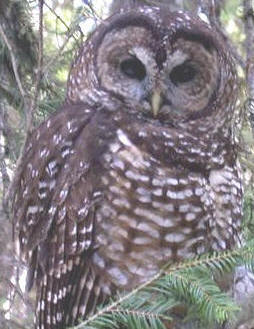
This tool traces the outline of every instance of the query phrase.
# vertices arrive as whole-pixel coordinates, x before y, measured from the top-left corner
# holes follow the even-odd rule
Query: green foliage
[[[251,186],[248,187],[245,193],[244,204],[244,218],[243,227],[245,235],[248,240],[254,237],[254,201],[253,190]]]
[[[75,327],[75,329],[87,329],[118,328],[139,329],[143,328],[148,329],[165,329],[167,324],[175,321],[177,310],[179,307],[182,315],[185,311],[185,318],[181,320],[191,322],[192,321],[201,328],[214,326],[222,324],[226,321],[232,321],[240,308],[233,301],[226,292],[221,291],[218,284],[219,280],[216,278],[221,278],[227,274],[231,275],[236,267],[242,265],[247,266],[250,270],[254,271],[254,239],[244,247],[231,251],[218,252],[201,256],[175,265],[168,265],[163,268],[160,273],[155,276],[150,280],[129,293],[120,295],[104,307],[99,309],[97,313]]]

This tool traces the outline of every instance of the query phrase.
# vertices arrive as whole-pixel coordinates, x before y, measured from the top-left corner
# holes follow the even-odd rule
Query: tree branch
[[[43,53],[43,0],[39,0],[39,42],[38,61],[38,65],[37,72],[35,80],[35,88],[34,95],[30,103],[30,106],[27,107],[28,111],[27,112],[26,139],[24,143],[18,159],[16,169],[11,183],[8,188],[5,198],[5,202],[7,205],[8,200],[12,200],[14,193],[18,183],[21,172],[21,165],[23,161],[26,142],[30,136],[33,129],[33,121],[34,113],[36,108],[39,95],[39,87],[42,77]]]
[[[78,40],[73,33],[72,35],[69,27],[61,17],[56,13],[54,9],[49,6],[45,1],[44,4],[49,10],[50,10],[52,14],[56,16],[56,17],[66,28],[69,33],[73,37],[76,42],[78,42]],[[82,36],[83,36],[82,30],[80,29],[79,29]]]
[[[30,107],[29,112],[27,124],[27,129],[28,135],[30,135],[33,129],[33,118],[35,110],[36,109],[39,95],[39,87],[42,77],[43,56],[43,4],[44,0],[39,0],[39,40],[38,59],[38,63],[37,72],[35,80],[35,90],[33,98],[32,98]]]
[[[243,0],[244,12],[244,25],[246,37],[246,73],[247,91],[248,99],[247,101],[249,113],[249,117],[253,133],[254,135],[254,15],[252,3],[252,0]]]
[[[9,51],[13,69],[16,81],[20,92],[24,100],[24,104],[26,105],[27,101],[26,102],[27,95],[22,85],[18,70],[18,66],[16,61],[15,52],[13,48],[12,42],[8,38],[4,31],[4,30],[1,24],[0,25],[0,34],[6,45]]]

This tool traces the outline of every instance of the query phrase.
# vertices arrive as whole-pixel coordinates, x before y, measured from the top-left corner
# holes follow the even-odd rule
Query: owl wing
[[[94,156],[89,144],[93,138],[94,130],[90,124],[96,109],[92,111],[82,105],[66,106],[42,124],[32,135],[26,145],[23,165],[14,202],[14,230],[20,256],[29,265],[28,280],[28,289],[36,279],[37,291],[37,328],[54,328],[65,323],[73,323],[78,316],[82,316],[91,310],[96,304],[100,296],[98,289],[92,289],[95,283],[95,277],[89,265],[89,257],[86,256],[93,247],[92,243],[94,215],[94,208],[99,195],[94,186],[93,172],[91,166]],[[96,296],[92,296],[94,291],[98,292]]]

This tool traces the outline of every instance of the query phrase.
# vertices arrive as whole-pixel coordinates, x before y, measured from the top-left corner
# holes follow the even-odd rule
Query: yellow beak
[[[155,90],[152,95],[151,100],[151,104],[152,110],[154,117],[158,117],[157,116],[159,112],[162,100],[161,93],[159,90]]]

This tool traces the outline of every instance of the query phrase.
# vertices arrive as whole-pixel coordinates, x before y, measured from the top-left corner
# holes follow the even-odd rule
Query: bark
[[[248,97],[247,104],[249,112],[250,123],[252,128],[253,134],[254,136],[254,14],[253,9],[252,0],[243,0],[244,12],[244,23],[246,38],[245,46],[246,48],[246,73],[247,93]]]

